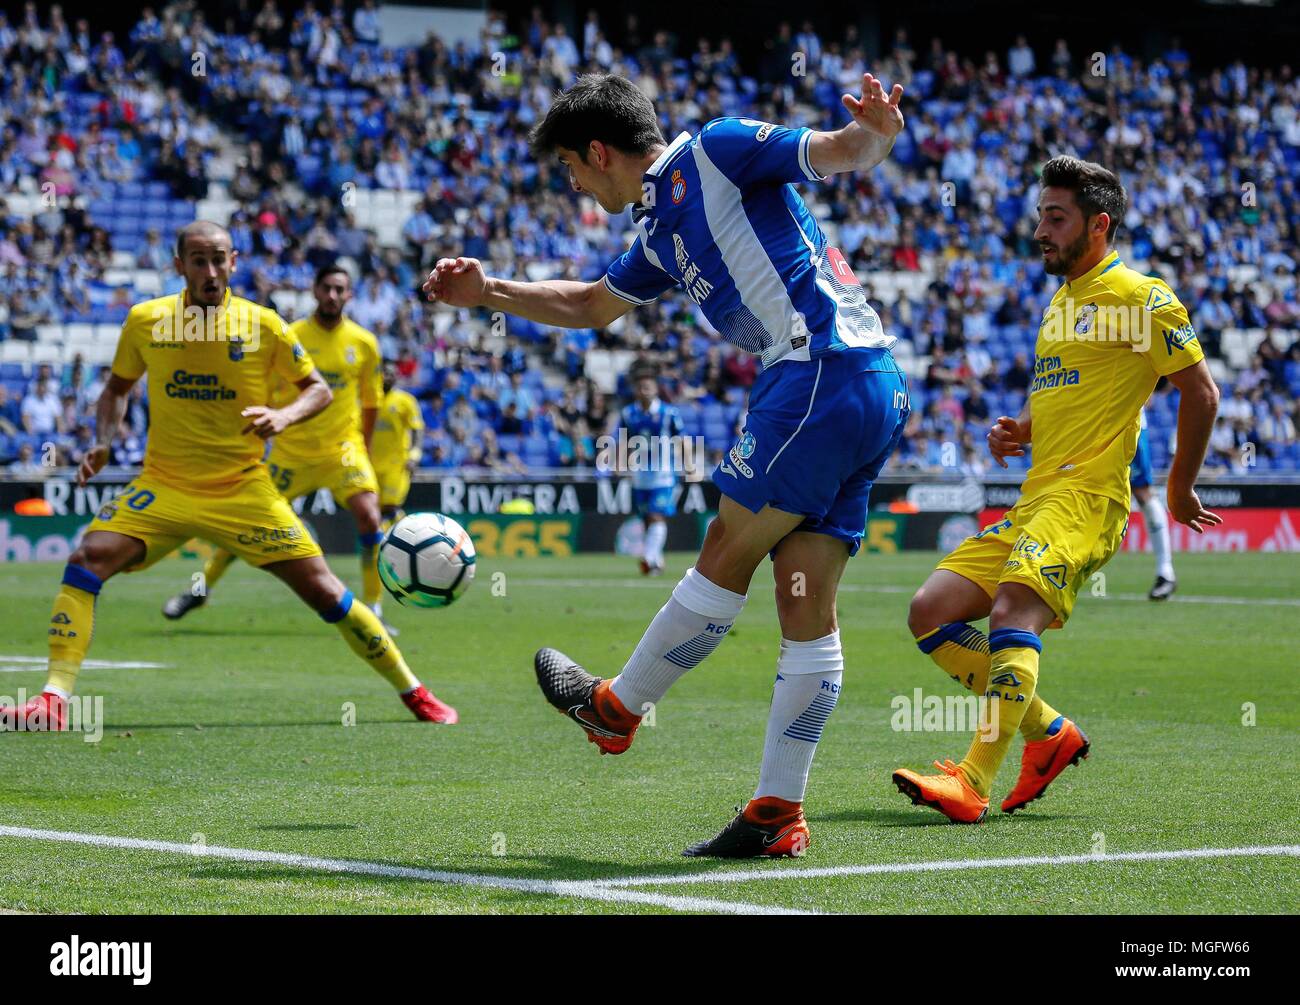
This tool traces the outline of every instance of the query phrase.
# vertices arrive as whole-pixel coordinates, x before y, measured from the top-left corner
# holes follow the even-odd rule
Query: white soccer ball
[[[380,577],[386,588],[400,604],[421,607],[441,607],[449,605],[468,589],[474,578],[476,553],[472,539],[457,521],[438,513],[415,513],[403,517],[389,531],[380,545],[378,560]]]

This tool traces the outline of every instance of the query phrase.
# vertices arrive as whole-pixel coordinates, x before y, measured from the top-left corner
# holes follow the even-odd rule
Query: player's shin
[[[362,583],[362,598],[365,605],[379,615],[382,593],[382,585],[378,570],[378,547],[384,536],[383,530],[358,536]]]
[[[677,679],[696,666],[720,644],[743,608],[747,597],[715,585],[692,567],[677,585],[668,601],[657,614],[621,673],[612,681],[611,688],[625,708],[637,715],[644,715],[650,705],[658,702]]]
[[[209,593],[227,572],[236,559],[235,555],[223,549],[217,549],[205,564],[203,571],[205,592]]]
[[[839,631],[812,641],[782,640],[777,673],[769,714],[760,779],[745,815],[755,822],[781,822],[778,813],[796,814],[803,800],[812,760],[826,722],[837,703],[842,681],[843,659]]]
[[[72,694],[83,661],[89,648],[93,633],[95,604],[103,583],[99,576],[79,565],[70,564],[65,567],[61,588],[54,601],[48,632],[49,663],[47,680],[44,690],[66,698]]]
[[[335,626],[351,648],[398,691],[405,693],[419,686],[420,682],[410,670],[379,618],[364,604],[354,602],[352,591],[346,591],[338,603],[328,610],[321,613],[322,619]]]
[[[657,568],[663,565],[663,552],[667,534],[667,523],[661,520],[657,520],[649,523],[646,530],[645,539],[644,558],[651,567]]]
[[[1038,675],[1041,640],[1033,632],[1021,629],[1003,628],[993,630],[989,636],[991,663],[985,696],[991,704],[988,726],[977,733],[966,756],[958,766],[971,786],[987,800],[995,776],[1034,696]]]
[[[987,689],[991,658],[988,638],[984,633],[964,622],[951,622],[916,638],[917,646],[954,680],[977,695],[983,695]],[[1041,741],[1053,733],[1052,726],[1061,720],[1061,714],[1035,693],[1026,710],[1019,730],[1027,742]]]
[[[1175,575],[1172,559],[1172,553],[1169,524],[1164,504],[1156,492],[1151,492],[1142,506],[1156,563],[1157,575],[1168,580],[1175,580]]]

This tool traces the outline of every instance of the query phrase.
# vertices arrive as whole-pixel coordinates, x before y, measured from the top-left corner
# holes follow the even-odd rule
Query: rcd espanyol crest
[[[686,193],[686,184],[684,180],[680,169],[675,169],[671,177],[671,199],[674,205],[681,203]]]

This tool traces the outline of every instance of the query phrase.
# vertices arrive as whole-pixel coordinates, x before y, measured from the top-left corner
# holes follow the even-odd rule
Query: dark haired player
[[[628,749],[642,718],[673,684],[722,645],[743,607],[758,564],[772,555],[781,641],[759,780],[750,802],[718,836],[688,848],[685,854],[736,857],[802,854],[809,837],[802,806],[812,757],[839,696],[844,663],[834,601],[843,569],[862,541],[871,486],[901,436],[909,412],[905,379],[890,352],[895,339],[885,331],[847,263],[793,188],[838,173],[870,170],[887,156],[903,124],[900,85],[887,92],[867,73],[859,96],[842,96],[853,121],[833,132],[794,128],[742,118],[721,118],[665,143],[653,104],[627,79],[587,75],[556,99],[532,135],[534,154],[557,157],[576,191],[588,193],[611,214],[630,206],[638,237],[598,282],[514,282],[484,276],[480,262],[464,258],[439,261],[424,287],[433,299],[459,307],[483,306],[558,327],[600,327],[675,287],[690,297],[726,341],[761,358],[764,368],[751,393],[745,429],[712,475],[723,496],[696,563],[678,583],[616,678],[604,681],[552,648],[538,652],[534,669],[548,702],[579,724],[604,754]]]
[[[937,776],[901,769],[892,776],[901,792],[959,822],[976,823],[985,817],[995,776],[1018,730],[1026,740],[1018,783],[1000,806],[1008,814],[1037,798],[1065,767],[1087,756],[1090,741],[1077,726],[1046,703],[1036,690],[1043,630],[1064,626],[1079,590],[1118,550],[1128,524],[1129,469],[1138,441],[1141,409],[1163,375],[1181,392],[1176,453],[1168,476],[1167,501],[1172,517],[1197,532],[1222,520],[1202,507],[1193,486],[1203,460],[1217,410],[1218,393],[1183,305],[1164,282],[1126,267],[1112,246],[1128,197],[1115,174],[1099,165],[1063,155],[1043,165],[1036,234],[1046,271],[1065,280],[1042,315],[1030,392],[1020,417],[999,417],[988,435],[989,451],[1005,468],[1007,456],[1022,456],[1032,441],[1034,456],[1015,507],[946,556],[912,600],[908,623],[921,651],[972,692],[996,701],[995,729],[976,737],[960,764],[944,761]],[[968,623],[988,616],[988,636]]]

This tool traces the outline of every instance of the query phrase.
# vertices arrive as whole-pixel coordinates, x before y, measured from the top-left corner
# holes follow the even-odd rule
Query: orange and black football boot
[[[715,838],[687,847],[682,854],[687,857],[746,858],[769,856],[774,857],[800,857],[805,854],[809,843],[809,830],[800,803],[794,803],[772,797],[753,799]]]
[[[535,672],[540,688],[549,703],[584,729],[590,742],[596,744],[602,754],[619,754],[629,749],[641,718],[629,712],[612,692],[608,681],[591,674],[559,651],[544,647],[535,654]]]
[[[968,782],[957,766],[949,760],[942,762],[933,762],[944,773],[937,775],[923,775],[907,769],[899,769],[891,777],[900,792],[912,799],[913,805],[925,805],[937,810],[956,823],[978,823],[983,821],[988,812],[989,800],[981,796]]]
[[[1013,813],[1044,794],[1047,787],[1067,766],[1076,764],[1089,756],[1090,740],[1072,720],[1065,719],[1056,734],[1040,741],[1026,743],[1022,754],[1021,769],[1017,783],[1001,805],[1003,813]]]

